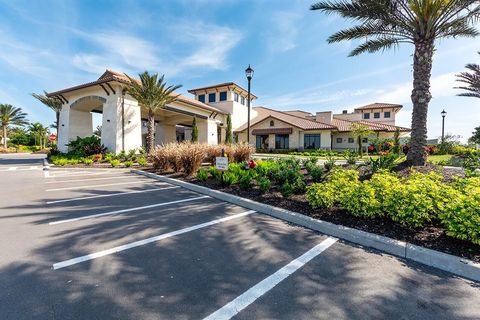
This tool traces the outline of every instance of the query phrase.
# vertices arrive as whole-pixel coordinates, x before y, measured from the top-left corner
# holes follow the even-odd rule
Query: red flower
[[[257,165],[255,161],[254,160],[250,160],[249,163],[250,168],[255,169]]]

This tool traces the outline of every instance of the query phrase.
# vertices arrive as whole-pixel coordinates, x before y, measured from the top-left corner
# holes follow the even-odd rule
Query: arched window
[[[274,127],[274,122],[272,119],[270,122],[270,127]]]

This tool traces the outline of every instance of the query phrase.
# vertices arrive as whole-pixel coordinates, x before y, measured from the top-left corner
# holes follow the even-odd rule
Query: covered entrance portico
[[[143,146],[147,129],[146,125],[147,111],[140,107],[137,101],[126,93],[125,86],[128,82],[128,78],[123,74],[107,70],[98,80],[47,94],[57,97],[64,103],[60,114],[58,142],[58,147],[61,152],[68,152],[67,144],[78,137],[82,138],[93,135],[94,127],[92,113],[102,114],[101,127],[101,141],[108,151],[117,153],[123,150],[137,149]],[[155,113],[155,144],[159,144],[177,141],[177,131],[183,127],[183,139],[189,138],[189,128],[192,124],[193,117],[196,117],[200,143],[216,144],[222,138],[217,135],[224,136],[226,119],[223,112],[213,107],[180,95],[177,100]]]

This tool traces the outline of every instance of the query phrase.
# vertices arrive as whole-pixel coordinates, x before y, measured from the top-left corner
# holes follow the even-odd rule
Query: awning
[[[292,128],[268,128],[266,129],[255,129],[252,131],[252,135],[258,135],[277,134],[292,134],[293,130]]]

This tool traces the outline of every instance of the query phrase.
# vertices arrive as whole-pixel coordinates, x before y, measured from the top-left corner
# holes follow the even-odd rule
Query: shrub
[[[397,188],[400,183],[400,179],[394,175],[385,170],[381,170],[377,173],[372,175],[371,179],[369,181],[369,185],[373,188],[375,193],[375,197],[379,202],[381,207],[384,214],[386,213],[384,209],[384,201],[393,195],[394,190]]]
[[[135,163],[133,161],[129,160],[128,160],[124,162],[125,167],[130,167]]]
[[[258,176],[256,180],[260,190],[264,193],[270,190],[271,186],[271,182],[268,178],[261,176],[259,178]]]
[[[480,167],[480,156],[470,155],[464,160],[463,165],[463,167],[467,176],[470,177],[480,176],[480,171],[479,173]]]
[[[204,161],[209,163],[212,164],[212,165],[216,163],[216,157],[217,157],[221,156],[221,152],[222,148],[220,145],[207,145],[205,148],[205,156]]]
[[[158,147],[154,150],[153,163],[154,168],[159,169],[163,171],[167,171],[172,170],[178,172],[182,170],[182,163],[180,154],[183,150],[183,144],[173,143],[169,143]]]
[[[221,181],[222,177],[221,179],[221,174],[222,172],[218,170],[217,170],[215,166],[211,166],[210,168],[209,166],[209,171],[210,175],[216,179],[216,180]]]
[[[201,169],[197,171],[197,173],[196,178],[200,181],[206,181],[208,178],[208,171],[204,169]]]
[[[85,156],[89,156],[95,154],[101,154],[105,152],[106,148],[102,145],[99,137],[93,135],[89,137],[81,138],[77,136],[76,140],[72,141],[68,144],[67,144],[69,151],[71,154],[84,157]]]
[[[138,165],[143,167],[147,165],[147,161],[145,157],[144,156],[140,156],[142,157],[137,158],[137,163],[140,164]]]
[[[360,216],[372,218],[381,215],[381,209],[380,204],[376,197],[375,193],[375,189],[367,182],[362,183],[358,182],[354,184],[339,197],[339,201],[340,207],[346,210],[350,213],[355,216]]]
[[[112,160],[116,159],[116,155],[113,153],[107,153],[104,158],[106,160],[104,161],[110,162]]]
[[[277,160],[277,166],[272,166],[270,173],[277,185],[281,188],[285,188],[285,193],[280,190],[282,194],[287,194],[291,188],[295,194],[304,190],[306,185],[303,174],[300,171],[300,163],[298,159],[292,158],[285,158]],[[288,187],[282,187],[287,183]]]
[[[283,198],[288,198],[294,193],[295,189],[293,185],[287,182],[286,182],[280,186],[279,190]]]
[[[198,144],[185,143],[179,151],[179,155],[180,161],[186,176],[190,176],[196,173],[201,166],[203,160],[205,156],[205,154],[203,146]]]
[[[250,159],[251,155],[255,152],[255,148],[252,146],[248,144],[244,144],[240,143],[241,144],[237,144],[233,145],[233,161],[237,163],[243,162]]]
[[[307,163],[306,165],[306,169],[309,175],[311,176],[313,181],[315,182],[319,182],[323,179],[324,175],[324,168],[317,165],[316,166],[316,162],[314,163]]]
[[[306,198],[311,206],[314,208],[330,208],[334,206],[335,200],[335,191],[332,184],[327,183],[315,183],[307,187]]]
[[[467,194],[457,196],[454,201],[451,201],[448,206],[448,210],[445,210],[440,216],[441,221],[445,228],[447,235],[463,240],[466,240],[476,244],[480,245],[480,187],[472,187]]]
[[[225,186],[229,186],[237,182],[237,177],[234,173],[227,171],[228,172],[224,172],[222,176],[221,175],[222,182]]]
[[[89,158],[84,158],[83,161],[84,164],[90,166],[88,165],[92,165],[94,161],[93,159]]]
[[[334,157],[335,156],[329,155],[328,154],[327,159],[324,164],[324,167],[326,171],[330,171],[336,166],[335,163],[336,161]]]
[[[249,174],[245,174],[241,176],[239,180],[239,184],[241,189],[246,190],[250,188],[251,186],[252,180],[252,176]]]
[[[91,156],[91,159],[95,162],[100,162],[102,159],[102,154],[95,154]]]
[[[68,164],[69,162],[69,160],[65,158],[60,158],[58,159],[52,159],[53,164],[57,166],[63,166]]]
[[[110,161],[110,165],[113,167],[118,167],[120,164],[120,160],[116,159]]]
[[[397,156],[394,154],[384,154],[386,155],[381,155],[376,159],[370,158],[367,163],[368,166],[370,166],[372,173],[376,173],[380,170],[392,170],[395,165],[395,160],[396,162]]]
[[[343,157],[344,157],[347,163],[347,164],[354,165],[355,165],[359,157],[357,152],[351,151],[352,150],[348,150],[343,153]]]

